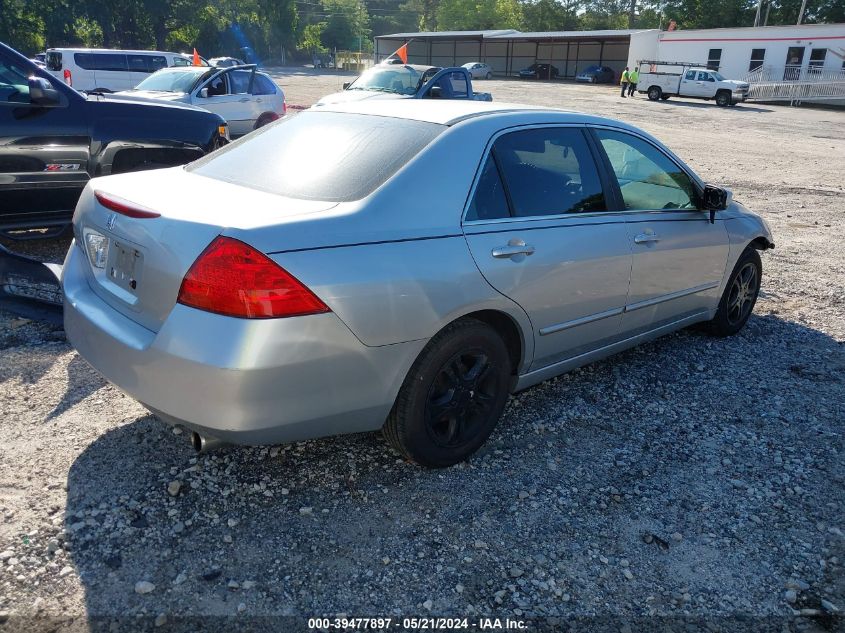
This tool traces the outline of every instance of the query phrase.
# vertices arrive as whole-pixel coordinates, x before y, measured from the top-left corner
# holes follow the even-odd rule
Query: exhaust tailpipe
[[[203,435],[197,432],[192,432],[190,438],[192,447],[199,454],[207,453],[218,449],[226,445],[228,443],[218,438]]]

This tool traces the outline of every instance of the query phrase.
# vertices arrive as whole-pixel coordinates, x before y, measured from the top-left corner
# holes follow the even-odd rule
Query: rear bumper
[[[157,333],[146,329],[108,306],[88,287],[86,258],[74,243],[68,254],[63,271],[65,329],[69,340],[78,351],[104,377],[169,422],[179,424],[235,444],[264,444],[294,441],[335,434],[374,430],[382,426],[408,369],[426,341],[417,341],[380,347],[365,347],[333,313],[285,319],[249,320],[226,317],[176,305]]]

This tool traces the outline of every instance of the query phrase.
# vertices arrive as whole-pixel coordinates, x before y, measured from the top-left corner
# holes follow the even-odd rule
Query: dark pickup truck
[[[50,75],[10,47],[0,42],[0,232],[9,236],[12,230],[51,227],[57,232],[70,222],[79,195],[90,178],[123,172],[179,165],[194,160],[228,142],[228,127],[220,116],[198,108],[176,104],[131,102],[99,95],[83,95]]]

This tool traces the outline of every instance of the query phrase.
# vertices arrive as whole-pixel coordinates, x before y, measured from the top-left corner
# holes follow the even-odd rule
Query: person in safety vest
[[[620,84],[621,84],[621,97],[625,98],[629,83],[629,69],[627,66],[623,72],[622,72]]]
[[[636,67],[630,71],[628,75],[629,79],[628,94],[629,97],[633,97],[637,88],[638,78],[638,71]]]

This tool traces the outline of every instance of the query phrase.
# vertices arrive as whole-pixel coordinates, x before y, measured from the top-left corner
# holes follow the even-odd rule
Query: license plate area
[[[135,295],[140,284],[143,267],[143,253],[132,246],[113,239],[111,247],[110,260],[106,271],[109,281],[123,290]]]

